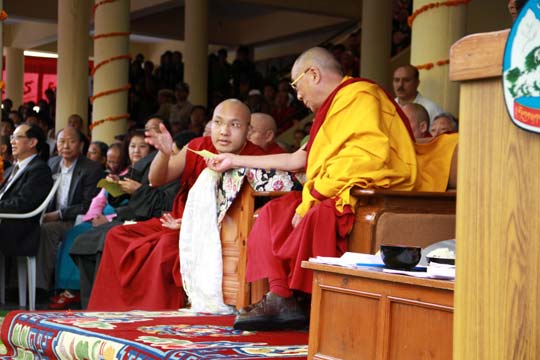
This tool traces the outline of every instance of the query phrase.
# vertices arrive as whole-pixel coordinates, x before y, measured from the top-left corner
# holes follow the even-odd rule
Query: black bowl
[[[386,266],[391,269],[404,270],[410,270],[416,266],[419,262],[421,258],[421,248],[412,246],[388,245],[381,245],[381,257]]]
[[[432,263],[430,262],[441,264],[455,265],[455,259],[453,258],[443,258],[431,257],[427,257],[427,259],[428,263]]]

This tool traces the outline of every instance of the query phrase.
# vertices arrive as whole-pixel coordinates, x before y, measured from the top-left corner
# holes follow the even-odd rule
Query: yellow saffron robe
[[[417,161],[412,140],[392,101],[380,87],[369,82],[359,81],[342,88],[335,96],[329,109],[325,120],[315,138],[309,154],[306,172],[307,181],[304,185],[301,204],[297,207],[296,212],[303,217],[313,205],[319,202],[311,193],[312,188],[327,198],[336,198],[336,207],[340,212],[348,204],[354,211],[356,199],[350,195],[351,187],[358,186],[364,188],[380,188],[402,190],[413,190],[417,177]]]
[[[418,178],[414,190],[419,191],[445,191],[447,188],[453,154],[458,143],[458,133],[442,134],[436,137],[427,143],[414,143],[418,165]]]

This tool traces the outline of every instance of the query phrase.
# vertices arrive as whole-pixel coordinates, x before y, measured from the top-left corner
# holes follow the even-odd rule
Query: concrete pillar
[[[10,98],[13,102],[13,108],[16,109],[23,104],[24,61],[24,53],[22,49],[7,47],[5,48],[6,60],[6,98]]]
[[[392,0],[362,0],[362,15],[361,52],[361,77],[375,81],[389,91],[391,91],[391,78],[392,76],[390,68],[392,27]]]
[[[185,52],[184,56],[185,70],[184,81],[189,85],[190,89],[189,101],[194,104],[206,106],[207,102],[208,62],[207,64],[208,48],[208,0],[185,0]]]
[[[411,51],[411,64],[416,66],[430,63],[434,64],[433,68],[420,70],[420,81],[419,92],[424,96],[438,103],[445,111],[449,111],[457,116],[459,112],[459,83],[451,82],[448,77],[449,65],[438,66],[436,62],[444,60],[448,60],[450,47],[453,43],[465,35],[466,29],[466,4],[457,6],[442,6],[428,10],[418,15],[414,20],[412,28]],[[414,10],[432,2],[431,0],[414,0],[413,6]]]
[[[127,88],[129,84],[128,74],[129,70],[129,52],[130,4],[129,0],[120,0],[107,3],[100,0],[95,0],[96,8],[94,18],[95,27],[94,44],[94,65],[97,69],[94,74],[93,93],[93,119],[92,139],[110,143],[114,141],[114,136],[125,133],[127,129],[126,120],[128,100],[128,93]],[[108,93],[102,97],[98,95]]]
[[[67,125],[68,117],[72,114],[77,114],[82,117],[85,125],[83,129],[85,131],[88,118],[88,73],[90,14],[90,5],[89,0],[59,0],[58,5],[58,48],[56,104],[55,129],[62,129]]]

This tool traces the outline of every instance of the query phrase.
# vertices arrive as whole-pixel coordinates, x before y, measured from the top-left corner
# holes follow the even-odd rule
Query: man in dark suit
[[[55,198],[48,211],[44,216],[41,228],[40,245],[36,260],[37,265],[36,278],[36,287],[48,290],[53,284],[53,277],[57,248],[65,232],[72,227],[77,216],[86,213],[94,196],[96,196],[99,190],[96,186],[98,181],[104,176],[103,168],[83,155],[84,134],[72,127],[67,127],[59,132],[57,136],[57,148],[59,156],[49,159],[49,166],[53,174],[61,174],[62,179]]]
[[[45,161],[40,158],[40,154],[43,149],[47,158],[45,136],[40,128],[35,125],[21,124],[11,136],[11,142],[14,157],[18,162],[5,173],[5,180],[0,186],[0,213],[27,213],[37,208],[46,198],[53,184],[51,172]],[[4,255],[35,256],[38,250],[39,238],[39,224],[40,214],[28,219],[14,220],[0,220],[0,250]]]

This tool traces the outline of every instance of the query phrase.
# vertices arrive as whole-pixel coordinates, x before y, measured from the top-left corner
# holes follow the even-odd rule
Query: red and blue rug
[[[204,359],[305,359],[307,355],[308,331],[256,332],[239,331],[232,328],[234,316],[195,316],[191,313],[180,310],[163,312],[132,311],[128,312],[27,312],[17,311],[9,313],[2,324],[1,338],[8,352],[0,358],[5,359],[17,358],[26,359],[128,359],[132,360],[175,359],[193,360]]]

